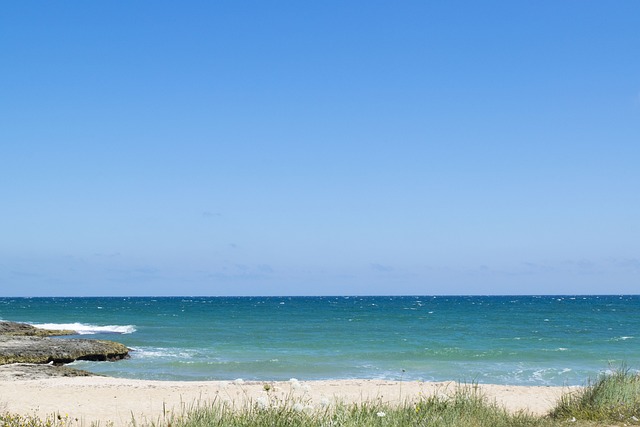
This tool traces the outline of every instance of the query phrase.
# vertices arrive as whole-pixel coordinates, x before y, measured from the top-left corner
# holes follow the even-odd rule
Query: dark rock
[[[53,336],[74,335],[78,332],[71,330],[51,330],[38,328],[28,324],[4,321],[0,321],[0,335],[19,336],[33,336],[42,337]]]
[[[0,365],[15,363],[34,363],[39,364],[52,363],[58,365],[72,362],[76,360],[105,361],[119,360],[128,357],[128,348],[122,344],[110,341],[79,339],[60,339],[30,336],[22,336],[0,335]]]

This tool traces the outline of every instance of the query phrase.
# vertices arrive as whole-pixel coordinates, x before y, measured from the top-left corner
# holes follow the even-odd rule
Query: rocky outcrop
[[[19,336],[31,336],[42,337],[55,336],[74,335],[78,332],[71,330],[51,330],[38,328],[28,324],[4,321],[0,321],[0,335]]]
[[[72,362],[76,360],[105,361],[119,360],[128,357],[128,348],[122,344],[110,341],[79,339],[63,339],[29,336],[22,336],[0,335],[0,365],[15,363],[31,363],[40,364],[51,363],[58,365]]]
[[[122,344],[110,341],[82,339],[50,338],[51,336],[76,335],[76,331],[66,330],[48,330],[21,323],[0,321],[0,381],[4,379],[33,379],[55,377],[86,376],[95,375],[89,372],[60,366],[78,360],[103,361],[113,361],[128,358],[128,348]]]
[[[60,377],[99,376],[87,371],[75,369],[64,366],[57,366],[46,364],[11,364],[0,366],[0,381],[15,380],[28,380],[52,378]]]

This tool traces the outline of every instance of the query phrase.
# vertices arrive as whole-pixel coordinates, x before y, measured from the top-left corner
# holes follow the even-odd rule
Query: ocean
[[[162,380],[232,380],[241,378],[247,381],[345,379],[353,378],[432,381],[451,380],[466,382],[519,385],[582,385],[606,371],[623,367],[633,370],[640,368],[640,296],[390,296],[336,297],[156,297],[62,298],[0,298],[0,319],[28,323],[40,326],[77,330],[80,338],[106,339],[120,342],[132,349],[131,359],[115,362],[75,362],[69,366],[115,377]]]

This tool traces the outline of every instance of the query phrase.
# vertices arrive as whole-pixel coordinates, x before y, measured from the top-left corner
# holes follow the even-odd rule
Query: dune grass
[[[620,426],[640,425],[640,377],[625,368],[602,376],[578,391],[566,394],[559,400],[553,410],[546,416],[537,416],[524,412],[512,413],[494,402],[488,400],[477,385],[461,385],[451,394],[438,393],[413,402],[408,401],[402,405],[391,405],[378,400],[354,404],[327,404],[314,407],[304,400],[290,398],[280,399],[274,396],[251,402],[242,408],[218,401],[207,405],[195,403],[181,414],[171,414],[152,422],[141,423],[132,419],[131,424],[136,427],[207,427],[211,426],[240,427],[344,427],[377,426],[384,427],[417,426],[450,427],[499,427]],[[35,417],[3,413],[0,417],[0,427],[82,427],[84,423],[57,415],[42,419]]]
[[[422,399],[416,402],[408,402],[403,405],[391,405],[386,403],[373,401],[356,404],[339,404],[316,408],[310,406],[301,401],[289,400],[280,401],[254,402],[241,410],[224,404],[216,403],[206,406],[198,406],[185,412],[184,416],[177,417],[158,423],[157,426],[185,427],[226,426],[231,427],[289,427],[293,426],[326,427],[386,426],[390,427],[413,426],[428,426],[451,427],[455,426],[486,427],[520,426],[527,427],[554,425],[552,419],[531,415],[524,412],[513,414],[493,402],[489,402],[476,386],[461,385],[451,396],[442,394]]]
[[[631,373],[629,369],[623,367],[610,373],[601,375],[597,380],[577,392],[563,395],[549,416],[555,419],[570,419],[622,423],[626,425],[640,425],[640,375]]]

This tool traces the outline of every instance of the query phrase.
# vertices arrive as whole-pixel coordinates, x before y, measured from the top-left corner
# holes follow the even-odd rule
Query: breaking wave
[[[33,326],[43,329],[60,330],[71,330],[76,331],[79,335],[102,334],[130,334],[136,332],[136,329],[134,325],[108,325],[102,326],[79,323],[57,324],[59,323],[48,323],[44,324],[33,324]]]

